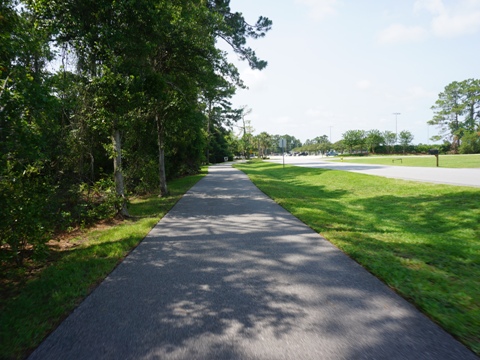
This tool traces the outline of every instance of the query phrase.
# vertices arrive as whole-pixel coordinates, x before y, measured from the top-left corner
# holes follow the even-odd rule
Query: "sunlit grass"
[[[340,156],[329,159],[333,161],[341,161],[351,163],[356,163],[380,165],[399,166],[426,167],[436,167],[436,160],[435,156],[421,156],[409,155],[405,156],[399,155],[387,156],[378,157],[374,156],[353,158],[355,157],[349,157],[343,158]],[[476,154],[472,155],[439,155],[439,167],[446,168],[480,168],[480,154]]]
[[[480,190],[473,188],[410,182],[347,172],[286,166],[267,163],[251,163],[236,165],[247,174],[260,189],[293,214],[333,243],[428,315],[448,331],[480,355]]]
[[[184,193],[206,174],[205,169],[202,174],[175,180],[169,183],[170,196],[161,198],[156,195],[131,200],[129,211],[133,217],[116,226],[105,226],[100,229],[87,231],[75,238],[70,239],[69,243],[75,245],[68,250],[53,252],[50,262],[25,282],[20,282],[0,296],[0,359],[10,359],[23,358],[42,341],[44,337],[64,319],[98,283],[102,281],[115,267],[146,235],[159,220],[171,209]]]

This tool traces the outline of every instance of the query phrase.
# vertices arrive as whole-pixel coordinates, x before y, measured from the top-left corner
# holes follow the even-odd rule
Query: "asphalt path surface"
[[[30,359],[282,359],[478,359],[475,355],[347,256],[259,191],[244,174],[228,165],[211,167],[208,175],[194,186],[157,225],[137,248],[127,257],[31,355]]]
[[[287,156],[285,159],[285,164],[303,167],[320,168],[348,171],[385,177],[424,182],[438,183],[461,186],[480,187],[480,168],[436,168],[417,167],[397,166],[375,165],[334,161],[317,156],[301,156],[293,157]],[[272,157],[271,162],[279,163],[283,163],[283,159],[280,157]]]

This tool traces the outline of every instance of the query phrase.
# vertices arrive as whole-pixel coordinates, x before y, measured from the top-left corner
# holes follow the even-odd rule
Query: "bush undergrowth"
[[[159,198],[157,194],[132,199],[129,208],[132,218],[103,223],[99,226],[78,232],[76,236],[62,237],[50,242],[51,246],[42,259],[27,258],[22,266],[16,266],[9,262],[2,262],[0,281],[0,359],[16,359],[23,358],[41,342],[43,338],[63,320],[99,282],[107,276],[114,268],[146,235],[157,222],[167,213],[186,191],[205,175],[205,170],[200,174],[175,180],[169,183],[170,196]]]

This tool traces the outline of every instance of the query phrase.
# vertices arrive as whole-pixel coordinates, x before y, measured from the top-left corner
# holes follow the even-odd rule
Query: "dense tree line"
[[[414,138],[413,134],[406,130],[401,131],[398,135],[390,131],[379,132],[381,131],[374,129],[369,131],[359,130],[349,130],[343,134],[343,144],[352,152],[355,150],[366,150],[375,153],[377,148],[381,146],[390,153],[395,152],[395,144],[399,144],[405,154],[406,148],[410,145]]]
[[[352,153],[360,152],[367,153],[388,153],[425,152],[428,150],[428,146],[419,145],[419,149],[415,149],[412,143],[414,136],[410,131],[404,130],[400,132],[397,136],[394,132],[388,131],[381,132],[380,130],[374,129],[369,131],[359,130],[349,130],[342,134],[342,139],[332,144],[327,135],[318,136],[312,139],[308,139],[303,143],[292,135],[273,135],[263,132],[257,135],[251,134],[252,143],[255,146],[250,146],[250,152],[257,154],[261,157],[281,153],[282,149],[278,145],[281,138],[285,139],[287,144],[285,152],[307,152],[312,154],[317,153],[324,154],[330,150],[334,150],[341,153],[347,152]]]
[[[237,69],[227,61],[226,53],[218,48],[217,41],[225,41],[251,68],[262,70],[266,65],[247,44],[247,40],[263,37],[273,23],[263,16],[253,25],[247,23],[241,13],[231,11],[228,0],[142,0],[120,1],[98,0],[73,1],[25,0],[4,0],[0,5],[0,209],[0,243],[3,260],[9,257],[21,263],[25,248],[32,248],[38,255],[50,233],[119,213],[128,216],[127,194],[152,192],[155,188],[162,197],[168,194],[167,179],[198,171],[201,164],[232,152],[230,125],[240,117],[240,111],[233,109],[228,101],[242,84]]]
[[[294,151],[302,146],[302,142],[294,136],[286,134],[282,135],[277,134],[273,135],[266,132],[262,132],[256,136],[252,136],[252,140],[251,153],[258,154],[259,157],[266,157],[272,154],[280,154],[284,151],[285,152],[289,152]],[[285,148],[280,147],[280,142],[281,138],[285,140]]]
[[[297,151],[305,151],[324,154],[330,150],[335,150],[342,153],[346,152],[353,153],[357,152],[384,153],[390,153],[397,152],[400,145],[401,151],[405,153],[410,146],[414,138],[411,132],[405,130],[400,132],[398,136],[394,133],[390,131],[381,132],[380,130],[374,129],[369,131],[361,130],[349,130],[342,134],[342,139],[335,143],[331,143],[327,135],[319,136],[311,140],[309,138],[303,145],[296,148]]]

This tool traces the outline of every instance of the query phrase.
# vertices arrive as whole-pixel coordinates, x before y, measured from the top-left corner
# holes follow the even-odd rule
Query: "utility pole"
[[[246,134],[246,129],[245,116],[250,114],[252,111],[252,109],[247,109],[247,106],[245,106],[242,108],[242,112],[243,128],[243,136],[247,135]]]
[[[246,127],[245,116],[251,113],[253,109],[249,109],[248,110],[247,105],[246,105],[241,108],[242,112],[243,131],[242,141],[246,141]],[[249,158],[248,153],[247,154],[248,149],[245,148],[246,145],[244,144],[244,158]]]
[[[402,114],[398,112],[396,112],[392,114],[395,115],[396,130],[395,134],[396,132],[396,142],[398,138],[397,122],[397,116]]]

